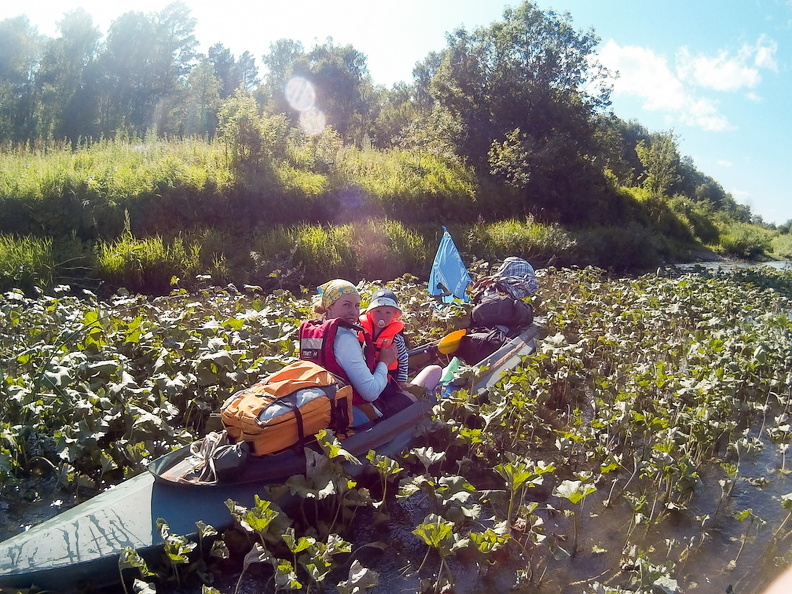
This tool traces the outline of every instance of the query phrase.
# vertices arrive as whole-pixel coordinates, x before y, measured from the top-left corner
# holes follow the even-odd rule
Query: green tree
[[[221,101],[221,94],[222,82],[215,76],[216,68],[208,60],[204,59],[192,71],[187,80],[186,98],[184,104],[185,111],[183,121],[182,133],[188,135],[214,136],[217,126],[217,114]]]
[[[315,46],[304,58],[296,60],[292,65],[293,73],[304,76],[313,84],[316,92],[316,105],[326,116],[327,124],[338,132],[344,141],[360,143],[370,130],[373,119],[371,96],[371,82],[366,63],[366,57],[351,45],[341,46],[334,45],[333,40],[329,38],[323,45]]]
[[[34,89],[34,75],[41,51],[42,41],[36,29],[25,15],[0,21],[0,140],[23,141],[33,137],[35,128],[34,109],[35,104]]]
[[[515,214],[532,214],[545,218],[551,216],[573,221],[591,209],[586,201],[597,195],[602,173],[590,164],[595,151],[593,115],[608,104],[609,88],[604,83],[605,71],[596,65],[593,52],[599,40],[592,31],[578,32],[572,26],[570,15],[541,10],[527,0],[516,8],[505,9],[502,20],[470,33],[461,27],[448,36],[447,46],[430,84],[430,96],[461,122],[456,143],[459,153],[482,172],[489,172],[502,180],[520,181],[522,201],[515,205]]]
[[[176,115],[186,86],[186,78],[192,68],[197,43],[193,34],[195,22],[185,4],[178,2],[166,6],[161,12],[149,15],[138,12],[124,13],[110,25],[105,50],[100,59],[103,77],[100,110],[100,133],[110,135],[121,127],[143,135],[150,127],[164,133],[175,131],[180,123]]]
[[[630,187],[637,186],[639,177],[643,170],[643,166],[635,150],[636,145],[641,141],[649,138],[649,131],[636,120],[625,121],[619,118],[612,113],[600,114],[595,117],[595,140],[597,144],[596,161],[599,166],[610,171],[621,185]]]
[[[391,90],[383,89],[378,90],[378,97],[379,109],[374,124],[374,144],[380,148],[390,148],[396,145],[410,124],[415,121],[418,114],[416,102],[413,97],[414,86],[402,82],[395,84]]]
[[[300,42],[288,39],[280,39],[269,45],[270,51],[261,58],[266,71],[262,83],[256,91],[268,113],[288,113],[293,116],[293,112],[290,108],[284,94],[284,87],[293,73],[293,63],[299,59],[303,59],[305,55],[303,47]]]
[[[258,83],[258,69],[255,64],[255,59],[250,52],[244,52],[237,61],[231,51],[222,44],[218,43],[208,49],[208,60],[214,68],[214,75],[221,82],[220,91],[221,98],[225,99],[233,95],[240,88],[248,92],[253,90]]]
[[[691,157],[685,156],[680,159],[679,168],[679,181],[676,185],[674,191],[683,194],[700,203],[709,203],[718,209],[722,208],[726,195],[726,193],[722,186],[716,180],[697,169]]]
[[[677,137],[671,132],[664,132],[651,134],[649,140],[641,140],[636,146],[635,150],[644,168],[642,179],[642,186],[653,195],[660,197],[669,195],[673,188],[681,179],[679,172],[680,168],[680,158],[677,148]]]
[[[430,52],[424,60],[415,64],[413,71],[413,77],[415,89],[415,100],[419,109],[426,114],[433,108],[434,100],[431,90],[431,83],[441,64],[444,56],[438,52]]]
[[[118,17],[111,25],[108,32],[105,49],[100,58],[100,65],[102,75],[99,120],[99,130],[101,135],[110,136],[122,128],[130,128],[139,133],[143,133],[149,127],[154,108],[157,104],[159,98],[155,92],[155,85],[152,65],[155,61],[156,49],[156,28],[151,18],[141,12],[127,12]]]
[[[588,121],[594,110],[607,104],[609,90],[601,84],[603,72],[593,65],[594,50],[599,40],[592,31],[578,33],[574,30],[568,13],[561,16],[552,11],[543,12],[527,1],[516,8],[504,11],[503,20],[469,34],[463,27],[448,35],[448,45],[431,83],[431,96],[464,120],[465,134],[460,140],[461,153],[485,168],[492,140],[502,140],[516,129],[541,141],[566,132],[572,137],[578,137],[578,132],[584,132],[583,141],[590,137]]]
[[[220,93],[222,98],[226,98],[232,95],[240,86],[241,82],[236,67],[236,63],[232,52],[221,43],[217,43],[210,47],[208,51],[208,61],[213,68],[214,75],[221,84]]]
[[[83,9],[77,9],[65,14],[58,26],[60,37],[48,40],[36,76],[37,100],[36,111],[37,135],[41,137],[65,138],[75,142],[81,137],[92,137],[96,135],[96,124],[98,104],[96,97],[96,75],[95,62],[101,33],[93,24],[91,16]]]
[[[255,63],[255,59],[251,53],[247,51],[242,53],[237,61],[237,68],[239,73],[240,83],[240,87],[244,90],[249,92],[254,90],[259,83],[259,75],[258,68]]]
[[[221,43],[217,43],[208,49],[208,60],[214,68],[214,74],[221,83],[220,94],[223,99],[230,97],[240,88],[246,91],[252,91],[258,81],[258,70],[255,64],[255,60],[249,52],[244,52],[237,61],[230,50]]]
[[[153,91],[156,101],[151,120],[152,126],[162,134],[177,132],[181,122],[179,115],[187,86],[187,78],[195,65],[197,42],[194,33],[196,21],[191,15],[187,5],[179,1],[168,5],[161,11],[152,17],[155,25],[155,47],[154,60],[151,66],[153,71]]]

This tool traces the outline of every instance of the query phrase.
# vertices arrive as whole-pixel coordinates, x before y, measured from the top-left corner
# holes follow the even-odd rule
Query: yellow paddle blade
[[[450,354],[455,352],[459,346],[460,340],[466,335],[467,331],[466,329],[462,329],[453,332],[440,339],[437,346],[439,353],[444,354]]]

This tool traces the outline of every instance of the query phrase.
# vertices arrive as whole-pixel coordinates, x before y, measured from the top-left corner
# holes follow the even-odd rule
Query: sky
[[[611,110],[622,119],[637,121],[652,132],[671,132],[676,136],[680,155],[691,157],[699,170],[717,180],[727,192],[766,222],[780,224],[792,220],[792,18],[792,0],[534,0],[538,9],[570,13],[575,30],[593,29],[602,41],[597,48],[599,60],[618,75],[613,85]],[[445,48],[445,34],[463,25],[469,31],[501,19],[504,8],[517,7],[519,0],[304,0],[293,2],[279,0],[185,0],[197,22],[195,34],[203,52],[219,41],[237,56],[249,50],[261,68],[260,56],[269,52],[270,43],[282,38],[301,41],[307,50],[331,37],[336,45],[350,44],[366,56],[373,83],[388,86],[400,81],[411,82],[413,66],[432,52]],[[42,34],[57,37],[57,24],[65,12],[78,7],[84,8],[104,34],[117,16],[129,11],[160,12],[171,0],[29,0],[25,3],[0,1],[0,20],[25,13]]]

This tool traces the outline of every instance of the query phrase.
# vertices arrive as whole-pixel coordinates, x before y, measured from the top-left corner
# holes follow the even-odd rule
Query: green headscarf
[[[353,294],[358,295],[357,287],[348,281],[341,279],[334,279],[319,286],[317,290],[321,298],[321,305],[326,310],[335,303],[338,299],[347,294]]]

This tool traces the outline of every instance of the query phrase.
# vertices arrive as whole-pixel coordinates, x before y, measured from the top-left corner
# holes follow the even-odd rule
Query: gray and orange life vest
[[[368,368],[373,373],[377,364],[377,358],[370,334],[360,327],[340,318],[328,320],[306,320],[300,325],[299,332],[300,359],[314,362],[320,365],[349,384],[351,383],[345,371],[337,361],[333,349],[335,338],[339,328],[349,328],[357,333],[363,347],[363,354]],[[353,387],[353,402],[356,406],[367,403]]]

